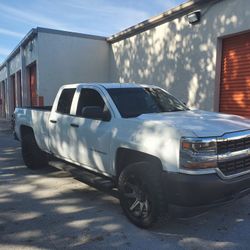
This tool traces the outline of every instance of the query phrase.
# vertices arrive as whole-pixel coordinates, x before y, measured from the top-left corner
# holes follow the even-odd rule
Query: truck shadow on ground
[[[69,174],[51,167],[36,171],[27,169],[21,160],[19,144],[13,144],[9,147],[5,143],[11,142],[6,138],[1,138],[4,143],[0,148],[0,240],[0,246],[4,248],[15,248],[36,247],[49,249],[82,248],[133,248],[162,249],[166,248],[183,249],[196,249],[200,248],[207,249],[233,249],[238,248],[245,249],[249,248],[250,216],[250,200],[248,196],[228,206],[217,208],[199,217],[186,220],[168,219],[164,218],[150,230],[140,230],[127,221],[120,208],[118,200],[109,194],[100,191],[76,180]]]

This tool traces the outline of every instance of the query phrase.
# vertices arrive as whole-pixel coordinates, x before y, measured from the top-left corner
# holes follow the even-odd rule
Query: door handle
[[[77,124],[71,123],[70,125],[73,127],[78,128],[80,126]]]
[[[50,120],[50,122],[55,124],[56,123],[58,122],[55,120]]]

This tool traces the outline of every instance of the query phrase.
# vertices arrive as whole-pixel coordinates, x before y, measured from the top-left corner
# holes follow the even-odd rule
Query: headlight
[[[210,138],[212,139],[207,138],[201,139],[203,138],[183,138],[181,142],[182,151],[183,150],[190,151],[195,153],[216,153],[217,149],[216,145],[216,139]]]
[[[180,151],[180,165],[182,168],[189,169],[197,169],[212,168],[216,168],[217,166],[217,146],[216,139],[214,138],[182,138],[181,140]]]

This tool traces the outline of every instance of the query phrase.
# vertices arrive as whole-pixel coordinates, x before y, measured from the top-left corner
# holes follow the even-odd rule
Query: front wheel
[[[120,203],[126,216],[127,216],[130,221],[139,227],[144,228],[149,228],[158,218],[164,210],[165,206],[165,202],[161,186],[160,177],[159,171],[157,167],[152,166],[148,163],[144,162],[139,163],[131,164],[122,171],[119,177],[118,184],[119,191],[120,195]]]

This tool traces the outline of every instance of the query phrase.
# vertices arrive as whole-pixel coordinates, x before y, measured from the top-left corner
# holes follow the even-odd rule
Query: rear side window
[[[70,111],[73,98],[75,91],[75,89],[64,89],[62,92],[60,97],[59,100],[57,108],[57,112],[63,114],[70,114]]]
[[[104,111],[105,105],[105,103],[103,99],[99,93],[96,90],[92,89],[82,89],[80,95],[80,97],[78,103],[76,116],[80,116],[82,115],[82,111],[84,107],[89,106],[98,106],[102,108]]]

